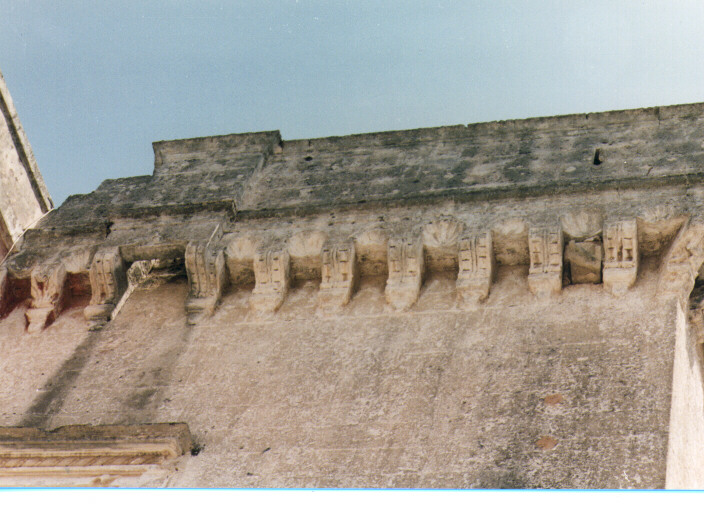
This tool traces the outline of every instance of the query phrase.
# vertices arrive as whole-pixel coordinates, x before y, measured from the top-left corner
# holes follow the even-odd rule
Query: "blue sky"
[[[608,1],[309,1],[96,1],[0,0],[0,65],[47,185],[58,206],[69,194],[91,192],[104,179],[152,173],[151,141],[277,129],[288,139],[457,124],[496,120],[704,101],[704,2]]]

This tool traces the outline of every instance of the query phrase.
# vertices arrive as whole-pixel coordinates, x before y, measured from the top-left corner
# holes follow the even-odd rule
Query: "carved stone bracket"
[[[256,251],[253,263],[255,278],[255,287],[250,302],[251,306],[256,310],[267,312],[272,312],[278,309],[282,304],[288,291],[290,276],[290,257],[288,251],[284,249],[265,249]]]
[[[101,329],[110,319],[114,309],[127,288],[127,275],[125,264],[117,247],[111,247],[98,250],[93,258],[89,272],[91,287],[91,302],[84,310],[84,315],[89,324],[91,330]]]
[[[405,238],[401,239],[390,239],[388,243],[388,278],[385,293],[387,301],[395,308],[401,310],[407,309],[418,300],[423,279],[425,266],[424,262],[423,245],[420,238],[412,239]]]
[[[704,224],[699,223],[695,224],[686,223],[681,229],[664,259],[661,269],[659,287],[662,293],[668,295],[676,295],[683,299],[687,299],[694,285],[697,274],[704,261]]]
[[[478,234],[462,236],[459,241],[459,251],[458,258],[459,270],[456,285],[457,292],[462,303],[470,305],[484,300],[488,297],[496,266],[493,249],[491,230]]]
[[[219,237],[213,237],[207,242],[191,242],[187,245],[185,253],[185,265],[188,277],[190,289],[186,305],[189,324],[194,324],[202,317],[212,315],[220,299],[227,280],[227,273],[225,269],[225,261],[224,250],[216,246]]]
[[[31,302],[30,307],[25,314],[28,330],[31,333],[40,331],[57,317],[63,307],[64,289],[67,273],[63,262],[59,260],[54,260],[44,265],[35,267],[31,273]]]
[[[342,243],[324,245],[321,251],[321,280],[319,296],[319,304],[324,307],[337,307],[345,305],[350,301],[358,275],[355,246],[352,241]]]
[[[637,225],[636,219],[606,223],[604,230],[604,250],[605,254],[603,276],[604,287],[615,295],[622,295],[635,283],[638,270],[638,248]]]
[[[528,282],[531,292],[537,295],[547,295],[560,293],[562,288],[563,256],[563,236],[562,229],[558,226],[547,228],[531,228],[529,232],[529,246],[530,264]]]

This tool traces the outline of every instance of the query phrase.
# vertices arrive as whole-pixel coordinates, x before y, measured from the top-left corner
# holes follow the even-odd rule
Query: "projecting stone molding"
[[[189,452],[193,444],[187,424],[151,424],[127,426],[93,426],[83,425],[65,426],[49,432],[34,428],[10,427],[0,428],[0,485],[32,485],[34,481],[41,480],[45,485],[47,480],[54,480],[56,485],[91,484],[100,485],[109,484],[117,478],[137,478],[150,471],[167,470],[177,458]]]
[[[101,329],[119,310],[119,304],[128,298],[128,273],[140,269],[141,278],[133,278],[132,287],[152,269],[168,263],[187,276],[190,290],[185,304],[189,324],[196,324],[212,315],[228,288],[251,287],[250,306],[255,311],[273,313],[285,302],[289,289],[296,281],[319,281],[319,307],[333,311],[351,302],[361,276],[386,276],[385,298],[394,311],[410,310],[421,294],[425,275],[441,274],[456,280],[457,306],[474,308],[488,298],[499,265],[528,264],[527,286],[538,297],[546,298],[560,293],[564,285],[603,283],[603,289],[620,296],[636,283],[641,249],[654,254],[653,246],[671,245],[661,263],[661,290],[686,295],[704,259],[704,230],[699,223],[667,221],[661,232],[652,228],[640,239],[637,218],[604,221],[601,228],[593,226],[592,217],[573,215],[566,229],[560,222],[532,226],[526,221],[513,222],[508,235],[502,223],[484,228],[444,215],[422,224],[381,225],[333,225],[327,229],[275,228],[275,238],[270,230],[245,229],[226,222],[211,224],[208,238],[183,240],[174,239],[168,228],[143,233],[144,243],[119,246],[83,245],[55,255],[22,271],[17,264],[4,265],[0,274],[0,310],[6,310],[19,294],[11,289],[10,282],[22,282],[12,275],[27,275],[29,307],[26,312],[28,332],[38,332],[52,322],[61,311],[67,298],[69,275],[89,275],[91,301],[83,311],[91,329]],[[575,237],[575,217],[585,224],[586,237]]]

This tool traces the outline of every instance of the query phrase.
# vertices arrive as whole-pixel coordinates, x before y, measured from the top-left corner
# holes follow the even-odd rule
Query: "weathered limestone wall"
[[[52,203],[36,164],[31,148],[24,133],[2,75],[0,73],[0,259],[4,256],[23,231],[53,207]]]
[[[704,415],[704,384],[702,346],[691,330],[686,314],[679,305],[677,317],[677,336],[674,361],[673,393],[668,451],[667,476],[667,489],[704,488]]]
[[[704,340],[704,295],[700,269],[704,263],[704,104],[667,107],[284,142],[277,131],[154,143],[154,175],[105,181],[94,193],[72,197],[25,234],[22,247],[0,266],[0,419],[10,425],[51,428],[69,424],[187,423],[199,446],[168,475],[132,482],[101,477],[94,483],[187,486],[279,486],[649,488],[701,485],[702,392],[701,344]]]
[[[405,313],[392,310],[384,298],[384,279],[364,278],[351,303],[333,315],[317,309],[318,284],[310,281],[294,287],[277,313],[257,313],[250,308],[251,289],[232,289],[209,321],[187,327],[183,305],[189,289],[182,279],[135,291],[115,320],[99,332],[88,332],[79,308],[69,309],[42,333],[26,333],[22,306],[5,319],[0,330],[0,419],[4,424],[55,427],[66,424],[187,422],[202,452],[185,458],[168,479],[150,483],[174,486],[247,486],[652,488],[664,487],[676,319],[675,300],[658,300],[653,261],[645,260],[636,286],[618,299],[596,285],[569,285],[559,296],[536,298],[527,290],[527,266],[501,267],[488,301],[473,311],[457,309],[454,278],[434,275],[424,285],[418,303]]]

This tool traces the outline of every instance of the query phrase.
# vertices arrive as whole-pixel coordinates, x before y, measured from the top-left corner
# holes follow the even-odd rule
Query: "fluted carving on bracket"
[[[35,267],[31,273],[31,300],[30,307],[25,314],[28,332],[32,333],[40,331],[57,317],[63,307],[64,289],[67,273],[63,262],[59,260],[53,260],[43,265]]]
[[[559,226],[552,227],[534,227],[529,230],[529,247],[530,263],[528,281],[529,288],[535,295],[547,295],[560,293],[562,288],[563,256],[563,233]]]
[[[256,310],[267,312],[273,312],[281,306],[289,289],[290,271],[290,257],[288,251],[284,249],[269,249],[257,249],[253,263],[255,278],[255,287],[250,302],[251,306]]]
[[[604,261],[603,280],[605,288],[615,295],[622,295],[635,283],[638,270],[638,247],[637,224],[636,219],[621,221],[615,221],[607,223],[604,228],[604,248],[605,256]]]
[[[472,305],[484,300],[488,297],[495,272],[496,265],[493,250],[491,231],[480,233],[463,235],[459,240],[458,264],[459,270],[456,285],[457,292],[461,302],[468,305]]]
[[[127,273],[126,266],[117,247],[111,247],[98,250],[94,256],[89,272],[91,287],[91,302],[84,310],[84,315],[89,324],[90,330],[97,330],[103,327],[111,318],[113,311],[128,287]]]
[[[322,307],[337,307],[345,305],[350,301],[358,275],[358,269],[356,261],[356,254],[354,242],[349,241],[335,244],[331,243],[324,245],[321,251],[321,281],[319,295],[319,302]]]
[[[215,247],[216,239],[212,239],[208,242],[191,242],[187,245],[185,253],[185,264],[190,288],[186,306],[189,324],[196,324],[200,318],[212,315],[220,299],[227,280],[227,274],[225,270],[225,264],[224,249]]]
[[[385,290],[386,300],[395,308],[401,310],[409,308],[418,300],[423,279],[425,266],[422,239],[418,238],[402,238],[390,239],[388,243],[388,278]]]

